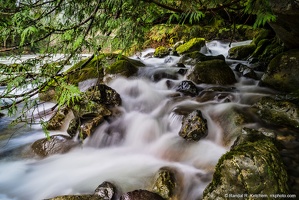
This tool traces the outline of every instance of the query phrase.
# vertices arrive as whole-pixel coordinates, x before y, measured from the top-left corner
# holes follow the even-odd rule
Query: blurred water
[[[218,160],[229,148],[222,143],[223,134],[222,128],[213,121],[212,116],[234,105],[247,106],[254,98],[271,93],[268,89],[256,87],[258,82],[238,77],[238,83],[233,86],[237,89],[230,93],[232,103],[224,103],[216,98],[206,102],[202,102],[192,98],[184,98],[174,99],[177,93],[174,88],[186,77],[180,75],[178,80],[173,82],[174,86],[169,89],[166,79],[154,82],[144,76],[148,71],[142,71],[139,78],[129,79],[120,77],[110,82],[109,86],[116,90],[121,96],[123,104],[119,109],[121,115],[112,121],[106,122],[99,126],[92,137],[85,140],[82,146],[62,155],[55,155],[41,160],[31,159],[22,159],[11,161],[4,159],[0,161],[0,199],[35,200],[53,197],[59,195],[87,193],[92,193],[96,187],[104,181],[110,181],[121,187],[123,192],[139,189],[147,189],[158,169],[165,166],[170,166],[179,170],[183,175],[183,184],[185,188],[182,192],[182,199],[194,200],[200,198],[209,181],[203,180],[200,175],[211,174]],[[176,110],[193,110],[200,109],[207,120],[209,129],[208,137],[197,142],[187,142],[177,135],[181,127],[182,116]],[[140,59],[147,65],[147,69],[153,72],[158,69],[171,68],[178,62],[179,57],[171,56],[171,62],[165,63],[165,59],[151,58],[142,57],[154,50],[149,49],[142,53]],[[9,141],[6,148],[13,148],[33,141],[40,137],[40,129]],[[207,44],[209,54],[215,55],[222,54],[226,56],[229,49],[228,45],[216,41]],[[0,121],[0,126],[7,126],[7,123],[2,123],[7,119],[3,117]],[[209,85],[202,84],[198,87],[209,87]],[[86,89],[88,81],[81,86]]]

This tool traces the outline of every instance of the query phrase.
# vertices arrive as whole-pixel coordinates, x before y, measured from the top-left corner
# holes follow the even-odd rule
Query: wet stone
[[[206,121],[205,117],[204,119],[200,110],[196,110],[194,111],[183,118],[181,130],[179,131],[179,135],[185,139],[189,141],[198,141],[202,138],[206,137],[208,133],[207,119]]]
[[[185,81],[187,80],[183,81],[177,86],[176,91],[183,93],[184,95],[191,96],[193,97],[198,95],[198,94],[201,90],[191,81]]]
[[[134,190],[136,191],[129,192],[125,194],[120,197],[120,200],[166,200],[163,198],[159,195],[155,193],[145,190]]]
[[[116,200],[118,195],[118,192],[116,186],[109,182],[106,181],[97,187],[94,193],[94,195],[98,198],[93,198],[96,199],[101,198],[101,200]]]
[[[61,135],[54,135],[47,139],[48,138],[38,140],[31,145],[32,150],[39,156],[44,157],[50,156],[50,155],[66,153],[67,152],[74,147],[78,145],[78,143],[74,142],[69,136]]]

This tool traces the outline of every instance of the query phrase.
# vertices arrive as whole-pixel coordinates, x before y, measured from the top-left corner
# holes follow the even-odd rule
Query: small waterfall
[[[123,192],[149,188],[153,177],[159,168],[166,166],[174,167],[182,174],[184,188],[182,192],[183,198],[192,200],[200,198],[204,189],[211,180],[214,168],[220,157],[229,149],[222,144],[223,134],[222,128],[215,122],[213,117],[216,113],[226,109],[233,105],[246,106],[255,98],[272,92],[268,89],[256,87],[256,81],[240,78],[238,83],[234,85],[235,90],[227,93],[232,103],[223,103],[222,99],[215,96],[211,101],[202,101],[196,98],[173,97],[178,93],[173,88],[186,78],[183,75],[172,81],[173,87],[168,88],[167,79],[163,79],[153,82],[151,77],[156,70],[174,70],[173,66],[179,61],[179,57],[172,55],[167,63],[164,59],[143,57],[154,50],[150,49],[141,54],[140,60],[147,65],[139,73],[140,77],[129,79],[120,77],[110,82],[109,86],[116,90],[122,97],[122,105],[119,109],[120,114],[114,119],[99,126],[92,137],[85,140],[82,145],[65,154],[51,156],[41,160],[35,159],[27,159],[11,160],[6,158],[0,160],[0,199],[15,200],[36,200],[53,197],[58,195],[92,193],[96,187],[104,181],[110,181],[119,186]],[[197,142],[187,142],[178,135],[183,117],[182,113],[199,108],[208,122],[209,132],[207,137]],[[208,55],[222,54],[226,57],[229,46],[217,41],[207,43]],[[8,144],[12,149],[20,145],[17,140],[22,140],[25,145],[25,137],[10,140]],[[41,135],[40,129],[29,133],[36,139],[36,135]],[[86,90],[88,84],[95,84],[88,81],[81,85],[82,91]],[[27,142],[33,142],[26,133]],[[209,86],[202,84],[199,86],[204,88]]]

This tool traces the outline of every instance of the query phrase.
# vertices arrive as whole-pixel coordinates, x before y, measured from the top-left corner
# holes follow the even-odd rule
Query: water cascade
[[[213,170],[219,159],[229,148],[229,144],[224,144],[222,127],[213,119],[223,111],[234,107],[245,108],[257,98],[271,93],[272,91],[266,88],[257,87],[258,81],[251,79],[236,76],[238,82],[231,86],[235,90],[229,91],[212,93],[213,97],[203,101],[200,97],[194,98],[181,97],[175,89],[180,82],[186,79],[184,75],[178,75],[177,80],[171,80],[164,78],[154,81],[157,71],[167,71],[170,75],[174,69],[173,67],[179,60],[179,56],[169,56],[165,59],[143,57],[154,50],[150,49],[141,54],[140,60],[147,65],[140,70],[138,77],[130,79],[120,77],[113,80],[108,85],[117,91],[122,99],[122,105],[119,109],[120,115],[113,120],[105,123],[98,127],[93,136],[85,140],[82,145],[65,154],[51,156],[44,159],[24,158],[10,154],[19,148],[25,146],[44,136],[40,127],[6,129],[10,119],[6,117],[0,119],[0,131],[7,134],[16,133],[8,140],[1,140],[0,181],[0,199],[9,200],[36,200],[54,197],[59,195],[92,193],[97,186],[105,181],[109,181],[120,187],[123,193],[138,189],[147,189],[151,187],[153,177],[160,168],[165,166],[174,168],[180,172],[183,187],[182,198],[191,200],[200,198],[204,189],[212,179]],[[182,113],[194,110],[200,109],[208,124],[208,136],[197,142],[185,141],[178,133],[182,125]],[[214,41],[207,44],[208,50],[207,54],[212,55],[222,54],[226,56],[229,48],[227,44]],[[205,89],[214,85],[200,84],[196,86]],[[50,134],[67,134],[64,129],[59,132],[54,132]],[[247,126],[254,127],[259,125],[254,123]]]

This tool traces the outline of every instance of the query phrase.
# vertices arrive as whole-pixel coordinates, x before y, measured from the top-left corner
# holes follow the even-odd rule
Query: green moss
[[[215,197],[223,196],[228,193],[235,194],[242,192],[249,194],[288,194],[287,179],[288,177],[278,151],[272,141],[272,139],[262,135],[258,138],[250,137],[237,145],[219,159],[212,181],[205,190],[203,199],[212,199]]]
[[[243,60],[249,57],[255,50],[256,49],[256,45],[254,44],[248,44],[250,45],[245,45],[233,47],[230,50],[229,48],[228,57],[231,59]]]
[[[258,44],[256,49],[255,50],[251,55],[251,57],[258,57],[263,53],[267,46],[271,43],[269,39],[262,39]]]
[[[198,63],[190,72],[187,76],[187,78],[197,84],[205,83],[210,84],[228,85],[236,82],[235,76],[233,72],[229,66],[223,60],[215,59],[216,60],[211,60]]]
[[[176,50],[179,54],[183,54],[188,53],[194,51],[199,51],[204,45],[205,47],[205,39],[203,38],[194,38],[192,39],[184,44],[183,44],[176,48]]]
[[[256,29],[254,33],[254,36],[252,41],[251,44],[258,45],[261,40],[266,39],[269,37],[270,33],[270,31],[266,29]]]
[[[128,77],[133,75],[137,73],[138,69],[135,65],[133,65],[129,62],[126,60],[118,60],[111,65],[106,68],[105,69],[105,73],[112,74],[119,74]]]
[[[158,47],[155,49],[154,56],[160,58],[162,58],[168,55],[169,55],[169,49],[163,46],[159,46],[161,47]]]

